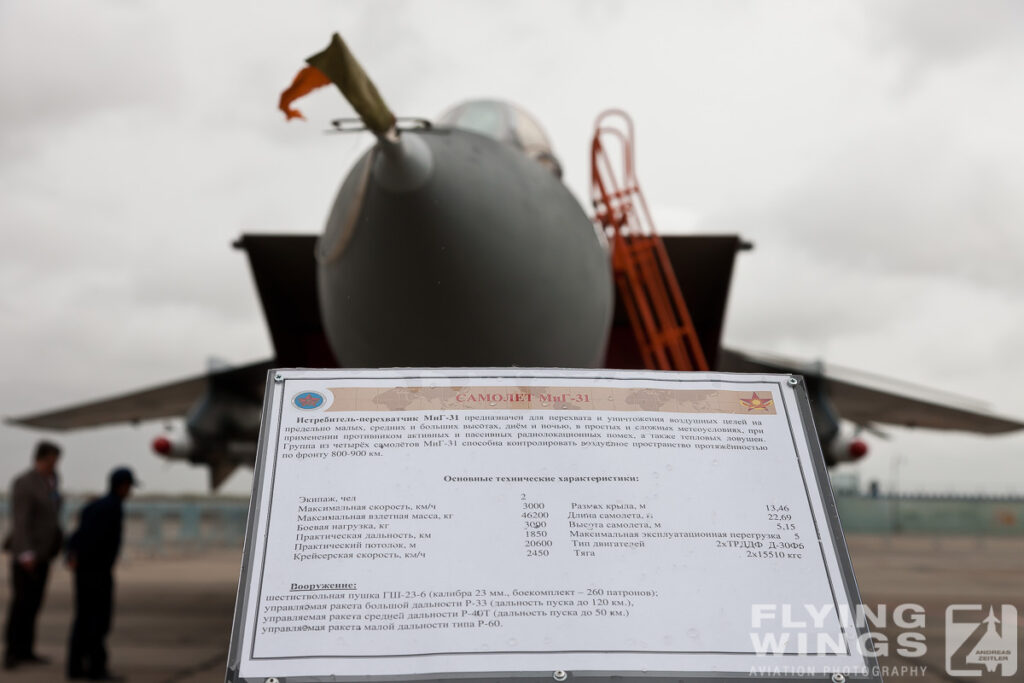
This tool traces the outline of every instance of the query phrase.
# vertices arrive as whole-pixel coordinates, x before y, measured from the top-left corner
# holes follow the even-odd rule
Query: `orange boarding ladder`
[[[591,191],[596,221],[601,224],[610,243],[613,269],[618,291],[626,309],[646,367],[650,369],[690,371],[708,371],[708,365],[662,240],[658,235],[634,171],[634,130],[631,118],[622,110],[609,109],[597,117],[592,145],[592,168]],[[622,147],[622,164],[617,175],[602,141],[615,138]]]

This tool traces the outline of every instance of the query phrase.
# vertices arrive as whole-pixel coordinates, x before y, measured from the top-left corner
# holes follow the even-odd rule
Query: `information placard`
[[[406,369],[390,370],[275,370],[268,381],[227,680],[411,679],[542,677],[706,678],[739,679],[754,677],[877,680],[866,634],[856,621],[859,600],[801,379],[783,375],[508,369]]]

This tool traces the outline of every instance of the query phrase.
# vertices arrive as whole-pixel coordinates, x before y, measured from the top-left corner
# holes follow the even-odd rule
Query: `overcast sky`
[[[625,107],[637,122],[639,176],[661,230],[738,233],[757,247],[739,258],[724,335],[731,346],[831,362],[981,399],[1001,414],[1024,418],[1024,78],[1024,5],[1014,0],[834,2],[422,2],[212,3],[32,0],[0,2],[0,275],[0,415],[23,415],[203,372],[211,356],[238,364],[272,355],[245,255],[229,246],[242,232],[318,233],[348,166],[369,143],[367,137],[321,135],[330,118],[352,114],[336,90],[323,89],[299,103],[309,121],[285,123],[275,102],[305,59],[340,31],[398,115],[432,117],[459,100],[487,96],[517,101],[546,125],[576,196],[588,195],[588,148],[594,117],[607,106]],[[1024,493],[1024,435],[992,438],[895,430],[891,441],[874,440],[860,476],[911,490]],[[57,437],[67,447],[62,469],[67,490],[98,490],[113,465],[132,464],[151,491],[204,491],[206,472],[183,464],[168,465],[148,453],[159,424],[96,429]],[[38,433],[0,426],[0,484],[27,465]],[[229,479],[225,492],[246,494],[252,478],[246,471]]]

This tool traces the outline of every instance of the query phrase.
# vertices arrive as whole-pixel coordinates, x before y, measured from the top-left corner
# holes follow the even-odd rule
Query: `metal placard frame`
[[[869,647],[863,652],[868,673],[817,673],[813,674],[731,673],[704,671],[538,671],[356,676],[332,674],[277,677],[240,677],[239,670],[243,657],[243,638],[246,616],[249,612],[250,588],[256,568],[254,535],[261,515],[265,476],[272,439],[268,429],[275,406],[279,405],[286,381],[312,375],[322,378],[326,372],[336,373],[340,380],[347,374],[345,370],[273,369],[268,372],[241,566],[225,679],[226,683],[324,683],[342,681],[353,683],[387,683],[394,681],[481,683],[523,683],[524,679],[562,683],[675,683],[746,683],[752,680],[767,680],[780,683],[807,683],[812,680],[827,683],[883,683],[876,657]],[[700,373],[732,378],[776,378],[781,390],[783,382],[793,391],[813,469],[811,476],[803,472],[805,485],[813,481],[816,486],[807,488],[818,493],[825,514],[825,520],[842,576],[848,605],[862,604],[820,444],[815,428],[805,380],[797,375],[742,374],[734,373]],[[420,369],[405,368],[380,371],[400,384],[404,380],[445,377],[468,371],[460,368],[441,368]],[[516,368],[472,368],[473,373],[488,371],[494,376],[513,377],[557,374],[560,370]],[[660,376],[685,373],[639,371],[613,371],[617,380],[625,373],[637,380],[656,379]],[[860,643],[870,638],[870,632],[863,622],[855,624]],[[596,375],[602,371],[593,371],[595,379],[610,379]]]

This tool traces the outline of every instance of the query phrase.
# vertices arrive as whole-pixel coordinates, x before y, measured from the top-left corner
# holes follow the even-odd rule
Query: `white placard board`
[[[847,680],[878,680],[864,631],[856,623],[857,592],[801,379],[782,375],[530,369],[402,369],[398,370],[273,370],[268,383],[227,676],[228,681],[371,679],[626,678],[824,678],[841,671]]]

